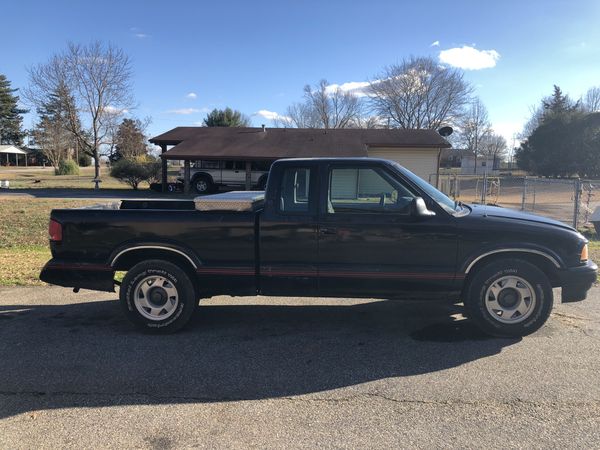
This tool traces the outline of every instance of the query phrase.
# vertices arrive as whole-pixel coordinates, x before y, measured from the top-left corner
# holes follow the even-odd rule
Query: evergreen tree
[[[38,145],[48,160],[54,167],[58,167],[59,161],[73,157],[77,160],[79,155],[78,142],[71,130],[73,126],[79,128],[81,127],[75,106],[73,97],[64,84],[60,84],[55,91],[51,92],[48,97],[40,106],[37,111],[40,118],[39,122],[36,126],[33,134]]]
[[[116,152],[111,158],[111,160],[115,161],[123,157],[132,159],[146,154],[146,138],[143,131],[143,125],[139,119],[129,119],[125,118],[119,126],[116,136]]]
[[[541,107],[536,113],[534,120],[530,121],[531,129],[527,138],[518,150],[516,156],[519,167],[539,175],[552,176],[571,176],[576,174],[581,177],[600,175],[600,114],[587,112],[576,102],[570,98],[555,84],[553,94],[542,101]]]
[[[546,118],[555,117],[574,112],[580,108],[580,101],[575,102],[567,95],[563,93],[559,86],[555,85],[553,87],[553,94],[542,101],[543,111],[543,117]]]
[[[11,88],[11,84],[4,74],[0,74],[0,144],[22,145],[25,134],[22,130],[22,115],[29,111],[18,107],[19,97],[13,94],[19,90]]]
[[[239,111],[227,107],[223,110],[213,109],[204,120],[204,125],[208,127],[245,127],[249,126],[249,119]]]

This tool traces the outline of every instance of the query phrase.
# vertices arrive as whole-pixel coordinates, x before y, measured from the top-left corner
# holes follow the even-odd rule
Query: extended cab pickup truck
[[[160,333],[177,331],[188,322],[200,299],[218,294],[241,295],[314,296],[463,301],[467,315],[489,334],[508,336],[526,335],[538,329],[548,319],[553,303],[553,287],[562,287],[562,302],[583,300],[596,278],[598,266],[588,259],[586,239],[574,229],[554,220],[499,207],[468,205],[455,202],[395,162],[370,158],[332,159],[283,159],[273,163],[265,192],[241,192],[200,197],[194,200],[126,200],[116,207],[52,210],[49,228],[52,257],[39,276],[45,282],[69,287],[113,291],[115,270],[127,272],[120,286],[120,300],[127,318],[140,327]]]

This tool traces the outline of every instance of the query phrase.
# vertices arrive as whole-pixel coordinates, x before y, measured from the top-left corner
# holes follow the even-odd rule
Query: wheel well
[[[559,275],[557,267],[547,258],[541,255],[531,253],[514,251],[516,252],[502,252],[489,255],[476,262],[475,264],[470,270],[465,279],[464,286],[467,286],[470,280],[479,269],[490,262],[505,259],[519,259],[531,263],[543,272],[548,278],[552,286],[555,287],[559,285]]]
[[[166,250],[156,249],[138,249],[129,251],[118,257],[118,258],[112,268],[116,271],[127,271],[140,262],[156,259],[164,260],[175,264],[187,273],[198,292],[198,282],[195,268],[189,260],[184,256],[178,253]]]
[[[209,174],[203,172],[199,172],[199,173],[194,174],[191,180],[191,182],[195,183],[198,179],[202,178],[206,179],[212,184],[214,184],[214,180],[212,178]]]

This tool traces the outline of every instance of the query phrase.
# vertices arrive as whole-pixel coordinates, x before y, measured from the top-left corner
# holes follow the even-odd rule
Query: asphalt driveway
[[[203,303],[187,330],[172,336],[151,336],[135,331],[122,316],[116,295],[86,291],[76,294],[58,287],[0,289],[0,448],[130,446],[156,448],[183,447],[406,447],[600,447],[600,288],[594,288],[587,302],[557,306],[549,323],[535,335],[521,339],[495,339],[486,337],[461,316],[459,307],[426,303],[327,299],[235,298],[218,296]]]

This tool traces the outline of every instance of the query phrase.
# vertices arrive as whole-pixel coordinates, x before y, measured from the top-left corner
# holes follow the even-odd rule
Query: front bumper
[[[53,258],[45,264],[41,272],[39,278],[46,283],[67,287],[79,288],[102,291],[114,292],[114,271],[112,267],[108,265],[93,263],[86,263],[61,260]]]
[[[564,269],[559,272],[560,281],[560,285],[562,288],[562,303],[580,301],[585,299],[589,290],[596,281],[598,272],[598,267],[593,261],[589,260],[585,265]]]

